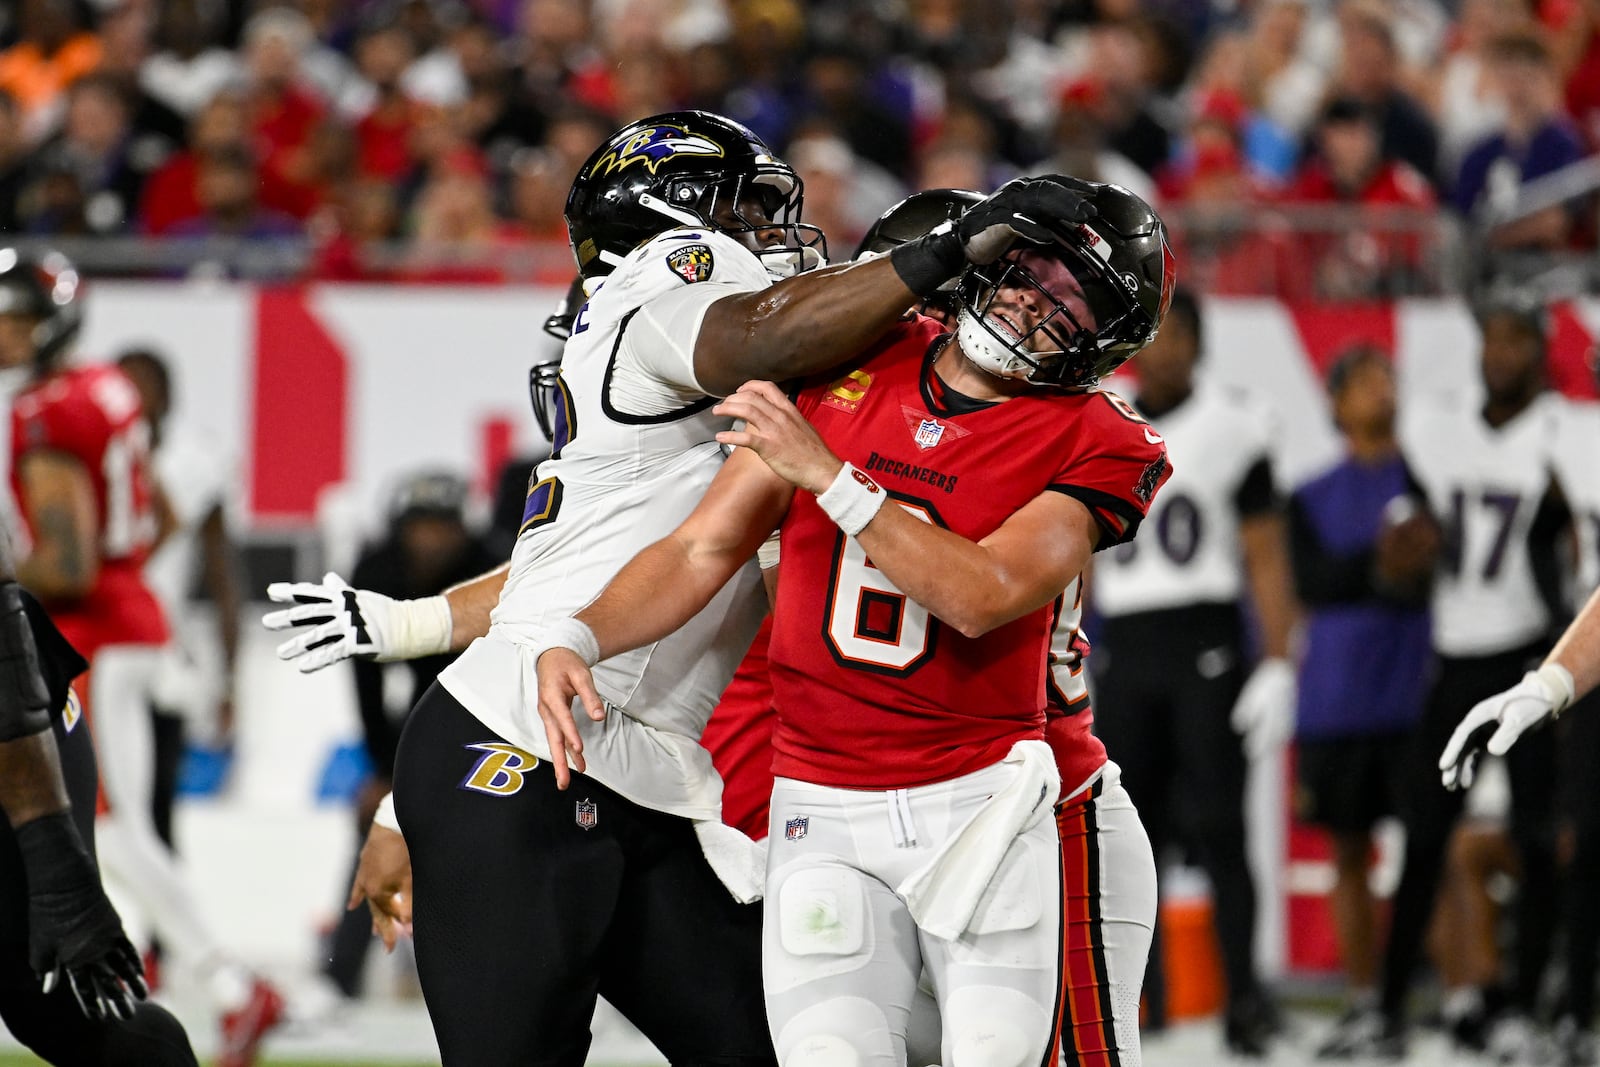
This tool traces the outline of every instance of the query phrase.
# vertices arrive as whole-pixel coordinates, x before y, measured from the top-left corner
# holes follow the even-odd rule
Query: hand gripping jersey
[[[1243,575],[1238,532],[1240,518],[1274,506],[1270,459],[1275,433],[1271,411],[1243,392],[1212,387],[1202,381],[1180,405],[1156,419],[1155,429],[1166,441],[1176,472],[1152,512],[1143,537],[1098,558],[1093,591],[1096,608],[1107,617],[1202,604],[1232,604],[1243,594]]]
[[[1434,648],[1447,656],[1480,656],[1513,650],[1543,637],[1550,621],[1531,566],[1528,535],[1551,480],[1551,446],[1560,438],[1562,401],[1553,394],[1542,394],[1520,414],[1496,429],[1484,421],[1476,405],[1454,399],[1421,401],[1403,414],[1400,427],[1402,446],[1416,478],[1426,491],[1429,507],[1445,529],[1445,551],[1432,599]]]
[[[537,710],[534,665],[522,655],[547,625],[584,608],[633,555],[676,528],[698,503],[725,458],[714,436],[731,421],[711,414],[714,401],[696,385],[691,354],[706,307],[726,295],[763,289],[771,283],[754,254],[726,235],[709,231],[673,231],[637,248],[603,283],[579,312],[563,354],[552,456],[535,470],[521,531],[491,629],[439,677],[442,685],[493,732],[543,759],[550,754]],[[589,774],[637,803],[690,818],[715,818],[721,789],[698,738],[716,701],[750,643],[765,610],[758,570],[753,560],[692,621],[658,643],[603,661],[593,672],[598,691],[615,709],[601,724],[577,715]]]
[[[774,741],[776,774],[825,785],[865,789],[897,789],[944,781],[998,763],[1017,740],[1042,737],[1059,610],[1050,604],[977,638],[965,638],[899,592],[819,508],[812,494],[797,491],[785,522],[770,659],[778,718]],[[946,337],[932,320],[918,319],[898,327],[852,370],[802,392],[798,405],[834,452],[868,474],[910,513],[976,542],[992,532],[1024,505],[1046,491],[1064,492],[1087,504],[1102,529],[1101,548],[1131,538],[1168,470],[1164,445],[1128,405],[1112,393],[1039,390],[999,403],[980,403],[945,391],[930,366]]]
[[[97,649],[110,644],[163,644],[168,638],[167,619],[140,573],[158,529],[153,506],[154,486],[150,469],[148,428],[142,417],[138,392],[122,372],[109,364],[67,367],[24,389],[12,404],[12,491],[21,502],[19,467],[24,457],[38,449],[62,453],[79,460],[89,477],[99,518],[100,569],[92,591],[80,600],[51,605],[52,617],[70,642],[92,660]],[[31,535],[34,516],[23,514]]]

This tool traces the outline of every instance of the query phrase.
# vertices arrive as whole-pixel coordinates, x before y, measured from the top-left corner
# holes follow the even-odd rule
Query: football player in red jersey
[[[1063,783],[1044,736],[1052,654],[1071,645],[1056,624],[1092,551],[1130,538],[1168,471],[1163,441],[1119,398],[1091,386],[1154,337],[1172,287],[1171,261],[1161,222],[1141,200],[1118,187],[1076,182],[1100,213],[1043,249],[1027,249],[965,275],[955,338],[923,318],[904,323],[844,374],[809,386],[793,404],[771,383],[750,382],[718,408],[745,422],[717,439],[738,447],[698,508],[673,534],[642,552],[579,616],[550,628],[539,664],[540,708],[551,742],[581,774],[585,760],[570,709],[576,696],[594,720],[607,713],[589,678],[588,664],[667,634],[696,611],[781,521],[782,550],[770,656],[778,715],[763,953],[769,1020],[782,1063],[904,1063],[904,1037],[919,971],[926,965],[939,998],[945,1064],[1050,1062],[1059,1048],[1081,1063],[1138,1055],[1135,1007],[1155,910],[1154,866],[1147,839],[1111,765],[1086,736],[1065,755],[1074,815],[1059,824],[1085,861],[1068,868],[1047,815]]]
[[[231,960],[201,920],[186,881],[154,828],[150,815],[153,766],[148,698],[169,632],[166,616],[142,576],[143,565],[158,534],[163,509],[149,466],[149,433],[135,385],[114,365],[65,363],[64,358],[81,324],[78,274],[64,258],[0,249],[0,370],[22,370],[30,378],[12,402],[10,480],[29,549],[18,564],[18,580],[47,607],[64,635],[90,662],[81,689],[101,754],[98,838],[102,863],[134,892],[165,943],[200,970],[223,1021],[222,1053],[217,1062],[227,1067],[251,1064],[260,1038],[282,1016],[283,1002],[275,990]]]

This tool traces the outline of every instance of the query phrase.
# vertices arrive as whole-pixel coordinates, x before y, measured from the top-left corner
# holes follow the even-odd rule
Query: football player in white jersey
[[[1140,357],[1137,409],[1167,441],[1175,473],[1152,510],[1142,538],[1101,555],[1090,579],[1091,600],[1104,622],[1090,662],[1097,730],[1142,812],[1158,854],[1179,835],[1189,839],[1212,884],[1217,932],[1229,989],[1223,1035],[1230,1050],[1260,1056],[1276,1024],[1274,1010],[1259,981],[1254,964],[1255,889],[1248,868],[1243,805],[1247,752],[1261,756],[1281,746],[1292,732],[1295,678],[1288,647],[1294,614],[1283,511],[1271,468],[1276,435],[1273,413],[1256,398],[1210,385],[1195,369],[1202,350],[1202,317],[1195,297],[1180,287],[1161,335]],[[1260,626],[1263,645],[1259,664],[1250,671],[1241,601],[1249,597]],[[1147,984],[1159,999],[1160,967],[1153,962]],[[1184,812],[1183,825],[1172,827],[1169,812]]]
[[[731,424],[709,409],[750,378],[795,378],[859,354],[916,302],[974,262],[992,262],[1018,239],[1051,240],[1050,228],[1090,217],[1082,198],[1058,183],[1036,180],[1012,182],[952,224],[875,262],[818,270],[820,233],[799,224],[800,180],[747,129],[705,112],[679,112],[638,121],[616,134],[584,163],[567,203],[567,221],[587,293],[563,356],[552,458],[538,467],[510,570],[453,599],[390,603],[365,615],[388,634],[343,634],[345,592],[333,583],[278,591],[307,601],[278,620],[283,626],[323,621],[285,648],[310,666],[384,646],[395,658],[452,647],[456,613],[469,634],[484,596],[500,591],[490,627],[439,680],[409,719],[397,759],[394,809],[411,854],[418,967],[445,1065],[582,1064],[595,997],[603,994],[675,1063],[771,1064],[760,978],[760,910],[735,901],[754,899],[759,873],[751,842],[720,824],[720,783],[697,736],[765,610],[754,560],[679,633],[595,671],[612,713],[551,742],[536,712],[534,662],[548,643],[547,626],[585,606],[627,559],[687,516],[724,458],[714,435]]]
[[[1600,879],[1600,789],[1596,789],[1595,775],[1600,772],[1600,715],[1595,715],[1593,693],[1600,680],[1600,476],[1594,460],[1600,453],[1600,405],[1571,401],[1562,407],[1561,432],[1552,451],[1553,468],[1573,517],[1577,544],[1576,591],[1589,599],[1545,659],[1518,682],[1477,703],[1458,724],[1438,761],[1444,784],[1453,789],[1470,787],[1481,753],[1504,757],[1525,732],[1548,724],[1575,706],[1581,713],[1563,721],[1554,734],[1561,749],[1564,816],[1571,834],[1571,851],[1566,863],[1562,913],[1565,932],[1566,982],[1555,1030],[1562,1065],[1576,1067],[1597,1062],[1592,1026],[1595,1004],[1597,948],[1600,942],[1600,912],[1592,906]]]
[[[1395,896],[1382,976],[1383,1052],[1400,1055],[1404,1047],[1405,1002],[1434,901],[1450,833],[1462,808],[1462,795],[1442,787],[1434,773],[1438,755],[1457,723],[1479,701],[1511,685],[1542,660],[1561,593],[1556,543],[1567,522],[1567,509],[1553,480],[1551,446],[1560,428],[1561,400],[1545,390],[1543,321],[1539,313],[1511,303],[1480,307],[1482,403],[1450,399],[1419,402],[1403,413],[1400,429],[1403,448],[1445,537],[1432,599],[1435,681],[1418,728],[1419,750],[1402,814],[1407,832],[1403,875]],[[1513,804],[1510,829],[1522,864],[1522,885],[1517,897],[1516,976],[1509,1013],[1493,1038],[1500,1051],[1513,1059],[1525,1052],[1555,923],[1555,736],[1543,731],[1508,753]],[[1484,1011],[1477,991],[1461,990],[1446,1001],[1446,1017],[1459,1043],[1481,1046],[1487,1038]]]

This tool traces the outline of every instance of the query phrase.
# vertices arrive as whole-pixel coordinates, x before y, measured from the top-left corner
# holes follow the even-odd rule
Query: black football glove
[[[1014,179],[964,213],[955,225],[965,260],[978,265],[992,263],[1012,247],[1019,239],[1041,245],[1052,242],[1065,225],[1085,222],[1099,214],[1097,208],[1079,193],[1048,177]]]
[[[1041,245],[1051,242],[1067,229],[1097,216],[1098,208],[1080,193],[1052,177],[1016,178],[966,211],[956,222],[942,225],[927,235],[894,248],[889,255],[899,276],[913,292],[924,297],[961,273],[967,266],[989,264],[1002,256],[1019,240]]]
[[[47,994],[66,981],[82,1013],[91,1020],[130,1019],[136,1002],[147,995],[141,963],[101,885],[97,871],[69,815],[63,813],[36,818],[14,831],[22,856],[28,888],[29,961]]]

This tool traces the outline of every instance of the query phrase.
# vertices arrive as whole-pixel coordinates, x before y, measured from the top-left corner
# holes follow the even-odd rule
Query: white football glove
[[[1245,752],[1251,760],[1259,759],[1285,745],[1294,735],[1297,680],[1294,664],[1286,658],[1269,658],[1260,662],[1244,685],[1231,712],[1230,721],[1232,729],[1243,737]]]
[[[1448,790],[1471,787],[1480,753],[1486,750],[1492,756],[1503,756],[1523,733],[1554,718],[1574,700],[1575,690],[1571,673],[1559,664],[1547,663],[1535,671],[1530,671],[1515,686],[1477,703],[1456,727],[1439,760],[1442,782]]]
[[[269,600],[296,606],[267,613],[261,622],[272,631],[306,628],[276,648],[278,658],[295,663],[301,673],[309,673],[348,658],[359,657],[384,662],[411,659],[449,651],[452,628],[449,603],[443,595],[410,600],[396,600],[373,591],[352,589],[337,573],[328,572],[321,583],[271,583],[267,590]]]

